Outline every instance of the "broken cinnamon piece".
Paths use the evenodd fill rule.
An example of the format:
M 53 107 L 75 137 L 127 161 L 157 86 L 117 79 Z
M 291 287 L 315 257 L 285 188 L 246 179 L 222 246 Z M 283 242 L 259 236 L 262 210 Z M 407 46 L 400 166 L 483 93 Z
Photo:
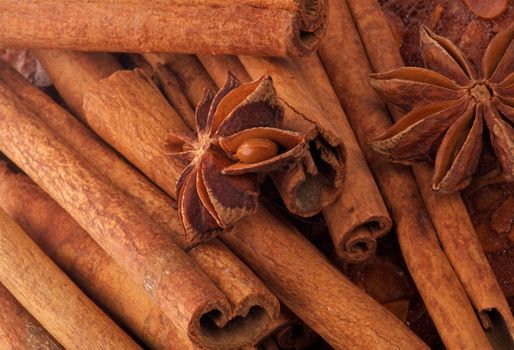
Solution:
M 7 46 L 117 52 L 169 52 L 223 54 L 249 54 L 269 56 L 296 56 L 310 54 L 317 48 L 326 28 L 327 10 L 326 0 L 241 0 L 228 2 L 224 0 L 197 0 L 193 2 L 181 0 L 163 1 L 151 1 L 137 0 L 123 1 L 101 0 L 93 2 L 82 0 L 70 2 L 62 0 L 29 3 L 11 0 L 0 3 L 0 44 Z
M 307 326 L 290 311 L 286 307 L 282 306 L 280 315 L 271 326 L 268 338 L 272 337 L 281 348 L 290 349 L 296 349 L 300 350 L 305 349 L 312 345 L 319 337 L 316 333 Z

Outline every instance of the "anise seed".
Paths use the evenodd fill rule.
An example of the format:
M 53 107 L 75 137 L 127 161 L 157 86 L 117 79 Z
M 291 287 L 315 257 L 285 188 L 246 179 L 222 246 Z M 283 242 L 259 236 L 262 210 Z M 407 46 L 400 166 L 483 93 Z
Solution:
M 237 159 L 244 163 L 255 163 L 267 160 L 277 155 L 278 151 L 278 147 L 276 143 L 270 139 L 264 138 L 252 138 L 254 139 L 249 139 L 243 142 L 238 148 L 235 155 Z

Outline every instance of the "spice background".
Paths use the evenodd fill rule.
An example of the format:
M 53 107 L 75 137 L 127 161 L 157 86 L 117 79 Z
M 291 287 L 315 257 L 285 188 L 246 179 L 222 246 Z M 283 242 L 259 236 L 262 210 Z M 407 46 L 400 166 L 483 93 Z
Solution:
M 180 53 L 112 53 L 87 53 L 33 48 L 0 48 L 0 61 L 8 63 L 52 98 L 42 97 L 0 68 L 0 93 L 7 97 L 0 104 L 0 140 L 9 129 L 11 140 L 0 141 L 0 205 L 8 214 L 0 218 L 10 228 L 10 215 L 55 263 L 51 262 L 23 237 L 19 247 L 40 257 L 82 299 L 88 308 L 88 322 L 99 321 L 99 329 L 81 336 L 113 330 L 113 344 L 146 348 L 277 349 L 387 348 L 388 342 L 404 348 L 457 349 L 461 345 L 492 343 L 491 349 L 508 349 L 514 342 L 506 327 L 498 327 L 493 314 L 494 332 L 483 332 L 480 302 L 505 303 L 514 313 L 514 184 L 494 176 L 498 163 L 487 135 L 470 185 L 455 189 L 459 209 L 467 208 L 459 218 L 469 218 L 478 239 L 473 249 L 482 249 L 494 275 L 470 278 L 498 283 L 501 297 L 490 290 L 473 298 L 464 276 L 451 258 L 465 256 L 466 245 L 437 236 L 433 205 L 419 189 L 422 170 L 414 177 L 405 165 L 392 165 L 366 147 L 374 131 L 352 113 L 364 102 L 341 97 L 346 77 L 333 78 L 339 68 L 336 55 L 345 55 L 345 47 L 334 49 L 328 39 L 337 38 L 328 14 L 328 29 L 319 49 L 308 57 L 255 57 L 251 55 L 297 55 L 299 48 L 283 43 L 267 51 L 264 40 L 249 51 L 240 46 L 229 55 L 213 56 L 210 51 L 187 52 L 187 42 Z M 360 31 L 376 23 L 365 16 L 366 4 L 380 5 L 406 66 L 424 67 L 419 45 L 421 25 L 458 45 L 478 72 L 490 39 L 514 24 L 514 0 L 505 0 L 505 11 L 491 19 L 479 18 L 469 0 L 328 0 L 326 9 L 342 8 L 354 19 L 356 44 L 369 60 L 359 65 L 375 73 L 383 62 L 377 62 Z M 207 160 L 211 161 L 212 183 L 223 181 L 222 172 L 238 160 L 232 154 L 220 156 L 217 148 L 194 167 L 194 176 L 183 166 L 192 163 L 204 145 L 190 136 L 198 128 L 200 142 L 214 135 L 206 128 L 210 106 L 219 103 L 232 89 L 243 86 L 242 100 L 252 95 L 245 86 L 259 86 L 261 76 L 266 85 L 252 101 L 275 113 L 269 126 L 251 122 L 252 107 L 242 108 L 244 129 L 255 128 L 259 137 L 269 135 L 260 128 L 275 129 L 276 140 L 291 139 L 268 159 L 294 149 L 294 153 L 269 169 L 264 166 L 226 182 L 240 192 L 236 202 L 228 189 L 208 188 Z M 33 344 L 13 335 L 12 325 L 0 316 L 0 345 L 13 348 L 88 348 L 96 344 L 75 342 L 60 328 L 58 316 L 39 317 L 41 311 L 15 294 L 0 277 L 0 310 L 13 313 L 21 324 L 31 324 Z M 417 199 L 410 202 L 395 197 L 386 173 L 411 180 Z M 368 104 L 370 112 L 401 120 L 401 116 L 383 102 L 367 86 L 355 94 L 377 98 Z M 36 163 L 43 161 L 60 168 L 60 176 L 40 171 Z M 431 237 L 417 246 L 416 234 L 404 233 L 407 226 Z M 423 257 L 441 265 L 441 274 L 431 275 Z M 186 149 L 195 151 L 182 166 L 176 154 Z M 73 192 L 87 194 L 90 182 L 97 191 L 83 202 Z M 19 130 L 14 117 L 2 123 L 2 113 L 20 113 Z M 101 230 L 106 227 L 123 233 L 114 241 Z M 127 299 L 144 306 L 134 308 L 122 302 L 111 305 L 128 293 Z M 463 310 L 462 319 L 449 320 L 447 328 L 440 321 Z M 231 46 L 223 41 L 214 53 L 226 54 Z M 229 210 L 232 203 L 247 205 L 241 213 Z M 275 11 L 283 11 L 278 2 L 262 0 Z M 43 144 L 66 128 L 68 136 Z M 240 81 L 224 83 L 228 70 Z M 97 220 L 103 210 L 115 212 L 114 216 Z M 475 340 L 474 329 L 458 330 L 463 323 L 479 330 Z M 437 252 L 419 252 L 420 247 L 437 247 Z M 320 35 L 320 24 L 314 22 L 316 41 Z M 222 91 L 218 99 L 204 90 Z M 24 210 L 25 203 L 33 202 L 35 210 Z M 163 245 L 174 254 L 162 256 Z M 20 143 L 25 133 L 36 136 Z M 453 308 L 449 301 L 454 297 L 460 304 Z M 171 297 L 175 288 L 180 289 L 179 298 Z M 104 288 L 115 280 L 119 288 Z M 15 249 L 1 242 L 0 249 Z M 49 121 L 57 114 L 63 121 Z M 152 281 L 150 292 L 142 287 Z M 90 150 L 90 159 L 80 154 Z

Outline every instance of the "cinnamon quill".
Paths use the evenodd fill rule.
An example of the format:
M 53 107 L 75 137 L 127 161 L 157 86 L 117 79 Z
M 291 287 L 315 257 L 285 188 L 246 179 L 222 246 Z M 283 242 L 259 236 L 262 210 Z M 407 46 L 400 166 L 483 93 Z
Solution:
M 301 216 L 311 216 L 319 212 L 322 208 L 335 200 L 341 191 L 344 171 L 343 161 L 344 155 L 344 148 L 338 149 L 340 142 L 332 132 L 330 124 L 322 116 L 313 114 L 305 116 L 296 110 L 297 106 L 289 106 L 290 100 L 298 94 L 309 96 L 305 90 L 293 83 L 289 89 L 293 92 L 285 91 L 285 77 L 279 69 L 266 71 L 262 70 L 250 77 L 245 68 L 238 63 L 220 70 L 221 76 L 213 80 L 223 79 L 223 83 L 229 71 L 240 80 L 246 83 L 270 72 L 279 98 L 284 106 L 285 110 L 284 128 L 305 134 L 310 146 L 310 152 L 305 154 L 303 161 L 294 163 L 290 167 L 271 174 L 285 204 L 290 211 Z M 212 88 L 214 83 L 196 57 L 190 55 L 165 54 L 160 55 L 170 69 L 177 74 L 184 85 L 191 103 L 195 105 L 200 101 L 205 87 Z M 224 85 L 220 82 L 218 88 Z
M 64 349 L 41 325 L 38 321 L 31 316 L 18 302 L 14 297 L 4 286 L 0 284 L 0 348 L 7 350 L 15 350 L 19 349 L 36 350 L 40 349 L 55 350 L 60 350 Z
M 205 347 L 215 347 L 216 341 L 208 330 L 216 324 L 223 325 L 225 320 L 221 318 L 229 308 L 229 301 L 220 291 L 174 242 L 170 236 L 129 198 L 115 187 L 40 120 L 36 113 L 24 104 L 20 97 L 3 82 L 0 86 L 0 124 L 2 131 L 0 138 L 0 150 L 10 158 L 47 192 L 79 222 L 105 251 L 109 253 L 158 304 L 178 329 L 196 344 Z
M 391 314 L 353 285 L 340 273 L 305 239 L 291 227 L 273 216 L 261 207 L 257 214 L 247 218 L 230 231 L 222 234 L 222 238 L 258 275 L 283 303 L 302 319 L 306 324 L 323 337 L 335 348 L 340 349 L 356 346 L 366 348 L 381 347 L 385 349 L 397 347 L 415 348 L 425 349 L 425 345 Z M 172 119 L 168 119 L 168 124 L 164 126 L 158 123 L 151 126 L 155 132 L 154 137 L 149 139 L 142 135 L 128 139 L 117 149 L 122 153 L 131 154 L 123 151 L 125 147 L 133 147 L 128 141 L 140 147 L 154 147 L 156 152 L 160 141 L 168 137 L 169 128 L 183 128 L 181 125 L 174 126 Z M 100 89 L 93 89 L 88 92 L 89 101 L 85 103 L 86 121 L 101 112 L 103 119 L 109 113 L 109 107 L 98 103 L 102 97 L 93 95 L 103 93 Z M 135 85 L 129 80 L 130 84 L 126 85 L 119 84 L 117 90 L 109 89 L 110 93 L 116 92 L 115 96 L 118 102 L 129 99 L 131 90 Z M 139 78 L 136 71 L 118 73 L 103 81 L 104 85 L 113 83 L 118 79 Z M 118 125 L 118 133 L 124 133 L 147 116 L 136 113 L 137 117 L 128 124 L 128 120 Z M 148 161 L 148 156 L 144 154 L 132 160 L 135 165 Z M 162 188 L 166 187 L 155 176 L 151 179 Z M 168 168 L 174 165 L 164 161 L 158 166 Z M 136 96 L 141 99 L 146 90 L 138 90 Z M 173 189 L 166 188 L 167 194 L 174 195 Z M 126 107 L 131 109 L 132 104 L 126 103 Z M 128 110 L 128 114 L 133 115 L 134 111 Z M 120 136 L 117 141 L 124 141 Z M 347 315 L 343 320 L 340 315 Z M 153 88 L 154 94 L 159 92 Z
M 125 162 L 106 145 L 99 140 L 89 131 L 42 92 L 28 84 L 24 79 L 11 70 L 3 70 L 0 75 L 24 100 L 26 104 L 38 111 L 39 115 L 52 130 L 62 133 L 63 138 L 77 151 L 88 150 L 80 154 L 95 168 L 115 184 L 171 236 L 176 240 L 181 247 L 187 248 L 184 234 L 173 201 Z M 218 321 L 222 325 L 234 319 L 238 319 L 208 336 L 217 347 L 231 348 L 250 343 L 261 335 L 278 312 L 278 303 L 276 299 L 249 269 L 225 246 L 220 242 L 215 240 L 202 246 L 188 251 L 189 257 L 194 260 L 223 293 L 229 302 L 221 311 Z M 165 330 L 174 328 L 159 312 L 141 312 L 146 308 L 138 309 L 122 308 L 115 310 L 124 319 L 129 318 L 129 324 L 135 323 L 134 327 L 136 334 L 149 327 L 150 329 L 143 339 L 150 338 L 152 344 L 157 342 L 162 349 L 165 343 Z M 64 265 L 74 261 L 75 254 L 81 254 L 81 245 L 90 247 L 91 254 L 82 258 L 89 261 L 105 260 L 93 243 L 82 242 L 78 239 L 70 239 L 70 248 L 64 251 Z M 108 294 L 101 294 L 100 299 L 116 299 L 125 294 L 134 295 L 122 289 L 133 289 L 130 284 L 121 283 L 113 291 L 100 289 Z M 106 261 L 104 270 L 123 281 L 128 280 L 119 273 L 119 268 L 111 267 L 115 264 Z M 96 275 L 91 271 L 84 271 L 83 274 L 92 281 L 102 277 Z M 66 230 L 66 226 L 74 228 L 76 224 L 71 223 L 63 226 L 63 235 L 68 235 L 77 229 Z M 34 214 L 33 220 L 44 220 L 43 212 Z M 70 221 L 66 214 L 61 214 L 62 219 L 65 223 Z M 16 204 L 16 197 L 8 197 L 9 191 L 4 195 Z M 151 332 L 162 332 L 158 337 Z M 15 187 L 16 183 L 13 179 L 10 186 Z M 187 338 L 182 334 L 173 336 Z M 165 326 L 156 326 L 163 321 Z M 5 187 L 10 182 L 5 179 Z M 209 332 L 204 327 L 201 332 Z M 17 193 L 23 198 L 21 190 Z M 52 208 L 56 205 L 46 204 Z M 153 322 L 155 326 L 147 326 Z M 139 300 L 144 297 L 138 295 Z M 179 333 L 177 329 L 172 332 Z M 145 327 L 143 321 L 147 323 Z
M 141 349 L 138 345 L 126 334 L 92 302 L 83 293 L 37 246 L 26 234 L 1 208 L 0 211 L 0 281 L 33 316 L 67 349 L 82 349 L 86 348 L 97 349 Z
M 445 194 L 436 192 L 431 189 L 431 180 L 432 168 L 426 164 L 415 164 L 412 168 L 429 214 L 436 229 L 438 237 L 448 258 L 475 308 L 478 312 L 483 325 L 486 330 L 496 327 L 503 328 L 501 322 L 505 322 L 511 338 L 511 344 L 514 344 L 514 318 L 510 309 L 484 253 L 465 206 L 459 194 Z M 385 17 L 378 4 L 375 0 L 348 0 L 348 4 L 356 23 L 372 67 L 376 71 L 388 71 L 405 65 L 399 50 L 399 43 L 395 40 Z M 499 313 L 503 319 L 499 324 L 493 324 L 492 317 L 495 312 Z M 396 121 L 401 117 L 397 110 L 390 109 L 391 114 Z
M 392 224 L 380 194 L 370 172 L 350 126 L 323 68 L 317 57 L 312 56 L 295 60 L 295 62 L 308 85 L 313 96 L 321 105 L 324 113 L 334 125 L 338 125 L 336 132 L 344 147 L 346 155 L 346 175 L 344 187 L 338 199 L 323 209 L 323 213 L 328 225 L 337 254 L 344 260 L 353 263 L 363 261 L 374 255 L 376 248 L 376 239 L 388 232 Z M 230 71 L 245 81 L 251 78 L 236 56 L 221 56 L 199 55 L 201 62 L 218 85 L 222 84 L 226 71 Z
M 370 150 L 368 142 L 386 129 L 390 124 L 385 106 L 374 92 L 368 82 L 368 75 L 371 71 L 359 34 L 353 23 L 353 19 L 345 1 L 330 1 L 330 23 L 326 37 L 321 46 L 319 53 L 341 103 L 345 110 L 377 181 L 395 222 L 400 246 L 408 268 L 446 347 L 450 349 L 467 348 L 491 349 L 491 347 L 482 329 L 464 289 L 441 248 L 413 176 L 407 168 L 388 164 Z M 345 55 L 340 55 L 338 50 L 345 47 Z
M 72 2 L 61 0 L 26 2 L 10 0 L 0 3 L 0 44 L 8 46 L 69 49 L 90 51 L 161 52 L 179 52 L 188 53 L 201 52 L 213 54 L 250 54 L 270 56 L 295 56 L 308 54 L 314 51 L 323 35 L 326 25 L 326 0 L 241 0 L 228 2 L 223 0 L 197 0 L 193 2 L 184 0 L 158 1 L 131 0 L 127 1 L 99 0 L 93 2 L 82 0 Z

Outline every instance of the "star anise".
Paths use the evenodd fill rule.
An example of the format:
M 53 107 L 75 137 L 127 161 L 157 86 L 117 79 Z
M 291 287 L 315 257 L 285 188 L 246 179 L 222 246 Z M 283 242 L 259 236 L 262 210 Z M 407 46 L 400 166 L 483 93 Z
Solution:
M 241 86 L 235 77 L 230 74 L 225 85 L 215 96 L 211 91 L 206 91 L 204 97 L 195 112 L 196 133 L 171 135 L 169 148 L 171 157 L 183 164 L 184 168 L 177 183 L 178 204 L 180 216 L 185 230 L 192 244 L 208 239 L 217 234 L 220 229 L 229 228 L 245 217 L 254 213 L 258 207 L 259 183 L 263 174 L 283 167 L 303 155 L 308 149 L 302 134 L 281 129 L 284 111 L 278 99 L 270 76 L 265 76 L 258 80 Z
M 393 161 L 409 164 L 415 161 L 431 159 L 435 152 L 435 168 L 432 181 L 434 189 L 452 193 L 467 186 L 476 170 L 483 144 L 484 128 L 488 129 L 492 146 L 506 181 L 514 181 L 514 25 L 507 30 L 495 36 L 488 46 L 483 58 L 480 77 L 459 48 L 448 39 L 436 35 L 424 26 L 421 31 L 421 54 L 426 68 L 404 67 L 389 72 L 373 75 L 370 81 L 375 90 L 389 103 L 408 113 L 382 135 L 372 142 L 372 146 L 375 150 Z

